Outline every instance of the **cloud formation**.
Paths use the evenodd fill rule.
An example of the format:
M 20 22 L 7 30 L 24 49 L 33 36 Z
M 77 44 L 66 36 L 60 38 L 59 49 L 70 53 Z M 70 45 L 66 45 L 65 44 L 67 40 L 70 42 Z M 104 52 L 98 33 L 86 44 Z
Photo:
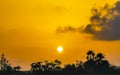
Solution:
M 92 15 L 90 19 L 91 24 L 90 22 L 89 26 L 88 24 L 83 31 L 83 32 L 87 33 L 91 33 L 94 37 L 95 39 L 106 40 L 120 40 L 120 32 L 119 34 L 120 28 L 120 1 L 117 2 L 113 5 L 115 6 L 110 7 L 110 6 L 106 4 L 105 6 L 99 9 L 93 8 L 92 11 Z
M 88 33 L 94 36 L 92 36 L 93 39 L 102 40 L 120 40 L 120 1 L 118 1 L 112 6 L 110 6 L 107 4 L 104 6 L 100 8 L 94 8 L 91 10 L 92 14 L 90 18 L 90 24 L 87 24 L 86 27 L 72 28 L 74 27 L 67 27 L 67 28 L 65 27 L 63 32 L 73 31 L 75 31 L 73 32 L 78 31 L 82 33 Z M 59 31 L 62 32 L 61 30 L 63 29 L 60 28 L 58 29 L 57 30 L 58 33 Z
M 71 32 L 75 32 L 76 30 L 76 28 L 71 27 L 73 26 L 69 26 L 63 27 L 59 26 L 56 31 L 59 33 Z

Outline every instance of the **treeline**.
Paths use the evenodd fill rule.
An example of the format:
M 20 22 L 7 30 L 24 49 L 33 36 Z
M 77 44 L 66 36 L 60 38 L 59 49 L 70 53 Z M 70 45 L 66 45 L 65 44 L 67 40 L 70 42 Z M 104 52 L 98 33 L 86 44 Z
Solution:
M 76 63 L 74 64 L 68 64 L 63 66 L 65 67 L 61 67 L 62 63 L 61 61 L 57 60 L 57 59 L 52 62 L 46 61 L 42 61 L 36 62 L 31 64 L 31 67 L 29 71 L 20 71 L 21 67 L 19 66 L 12 67 L 9 63 L 10 62 L 6 59 L 4 54 L 2 54 L 0 61 L 0 75 L 120 75 L 120 67 L 115 66 L 110 64 L 108 61 L 108 60 L 105 59 L 105 55 L 101 54 L 103 53 L 99 53 L 95 54 L 92 50 L 90 50 L 85 54 L 87 54 L 86 59 L 87 60 L 83 62 L 81 61 L 76 60 Z

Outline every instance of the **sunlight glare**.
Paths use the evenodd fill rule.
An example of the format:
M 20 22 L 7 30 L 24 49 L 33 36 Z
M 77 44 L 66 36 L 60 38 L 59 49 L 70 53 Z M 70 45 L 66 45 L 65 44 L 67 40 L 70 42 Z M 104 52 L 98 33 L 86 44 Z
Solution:
M 57 49 L 57 50 L 59 53 L 63 52 L 63 47 L 62 46 L 58 46 Z

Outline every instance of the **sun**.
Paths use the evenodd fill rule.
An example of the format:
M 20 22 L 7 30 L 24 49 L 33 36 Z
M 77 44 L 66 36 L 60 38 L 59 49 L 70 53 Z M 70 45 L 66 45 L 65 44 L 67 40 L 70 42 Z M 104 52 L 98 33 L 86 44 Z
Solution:
M 57 49 L 57 50 L 59 53 L 63 52 L 63 47 L 62 46 L 58 46 Z

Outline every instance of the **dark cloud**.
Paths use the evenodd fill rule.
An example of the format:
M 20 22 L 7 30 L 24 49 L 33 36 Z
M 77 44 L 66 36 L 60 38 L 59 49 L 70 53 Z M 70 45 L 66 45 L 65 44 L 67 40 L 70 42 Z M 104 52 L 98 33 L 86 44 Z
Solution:
M 90 24 L 86 25 L 86 27 L 72 28 L 74 27 L 71 27 L 66 29 L 65 28 L 63 32 L 74 31 L 78 31 L 84 33 L 88 33 L 94 36 L 92 37 L 93 39 L 104 40 L 120 40 L 120 1 L 117 1 L 113 6 L 109 6 L 107 3 L 104 7 L 98 8 L 94 8 L 91 10 L 92 14 L 90 18 Z
M 110 6 L 106 4 L 105 6 L 99 9 L 93 8 L 92 13 L 93 13 L 90 19 L 90 21 L 91 23 L 85 27 L 86 28 L 82 31 L 86 33 L 90 33 L 95 37 L 93 37 L 94 39 L 107 40 L 120 40 L 120 1 L 117 2 L 113 5 L 115 6 L 109 7 Z
M 60 33 L 71 32 L 75 32 L 77 30 L 71 26 L 69 26 L 63 27 L 59 26 L 56 31 L 58 32 L 56 33 Z

